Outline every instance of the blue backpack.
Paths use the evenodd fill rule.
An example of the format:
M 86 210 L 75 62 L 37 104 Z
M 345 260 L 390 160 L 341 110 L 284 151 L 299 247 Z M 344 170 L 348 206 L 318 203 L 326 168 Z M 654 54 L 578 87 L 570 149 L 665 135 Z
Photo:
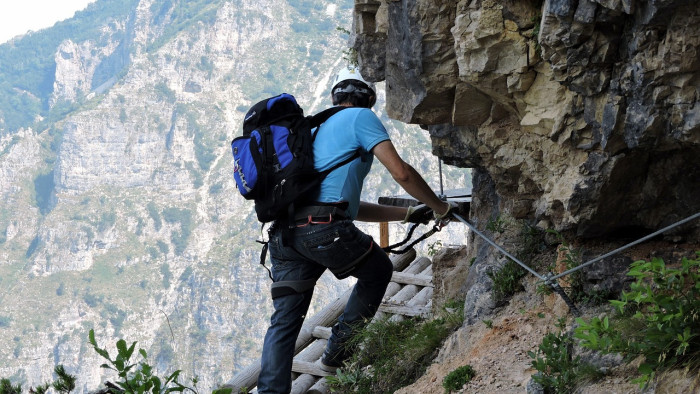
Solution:
M 295 206 L 300 207 L 309 202 L 310 192 L 319 185 L 328 173 L 356 158 L 354 156 L 325 171 L 318 171 L 314 168 L 313 143 L 316 129 L 331 116 L 346 107 L 333 107 L 313 116 L 304 116 L 303 110 L 292 95 L 285 93 L 260 101 L 250 108 L 244 119 L 242 136 L 236 137 L 231 143 L 234 162 L 234 176 L 239 192 L 245 199 L 254 200 L 258 220 L 263 223 L 283 218 L 293 218 Z

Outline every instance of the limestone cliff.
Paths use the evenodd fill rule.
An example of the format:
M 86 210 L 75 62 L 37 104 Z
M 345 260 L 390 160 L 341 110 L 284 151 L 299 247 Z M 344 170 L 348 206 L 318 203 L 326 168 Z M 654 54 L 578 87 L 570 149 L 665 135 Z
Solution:
M 633 229 L 643 232 L 657 229 L 700 211 L 700 109 L 698 102 L 700 59 L 700 11 L 694 1 L 603 1 L 579 0 L 519 1 L 357 1 L 355 46 L 363 72 L 374 80 L 387 80 L 387 114 L 402 121 L 424 125 L 431 131 L 434 153 L 451 163 L 474 168 L 494 185 L 498 202 L 491 208 L 539 223 L 540 227 L 570 232 L 580 237 L 613 235 Z M 472 211 L 474 220 L 484 220 L 491 213 Z
M 532 247 L 529 229 L 555 231 L 590 259 L 700 211 L 700 9 L 696 1 L 574 0 L 517 1 L 471 0 L 355 0 L 353 45 L 363 74 L 375 81 L 386 81 L 388 116 L 429 129 L 433 153 L 454 165 L 473 168 L 473 198 L 469 220 L 513 254 Z M 526 352 L 543 334 L 533 335 L 531 320 L 516 311 L 538 311 L 541 316 L 569 316 L 566 307 L 536 293 L 535 276 L 526 276 L 525 289 L 505 306 L 494 299 L 492 274 L 505 265 L 507 260 L 476 235 L 470 233 L 467 254 L 436 266 L 437 298 L 464 298 L 466 324 L 444 347 L 434 368 L 418 383 L 402 392 L 440 391 L 439 380 L 453 369 L 470 361 L 480 364 L 482 376 L 464 392 L 522 392 L 532 372 Z M 653 245 L 625 251 L 618 262 L 605 259 L 594 268 L 602 271 L 585 273 L 598 290 L 601 278 L 623 273 L 633 259 L 690 255 L 700 248 L 700 222 L 696 220 L 668 232 Z M 543 274 L 555 264 L 556 256 L 529 256 L 526 262 Z M 483 330 L 478 323 L 486 319 L 500 322 L 493 330 Z M 636 390 L 630 385 L 591 389 L 595 390 Z M 553 330 L 552 319 L 538 323 Z M 526 226 L 515 230 L 516 222 Z

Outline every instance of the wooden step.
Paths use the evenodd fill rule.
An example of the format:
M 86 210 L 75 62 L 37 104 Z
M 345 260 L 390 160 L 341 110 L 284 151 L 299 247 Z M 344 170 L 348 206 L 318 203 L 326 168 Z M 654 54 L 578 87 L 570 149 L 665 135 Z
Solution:
M 335 375 L 334 373 L 330 373 L 322 370 L 319 364 L 317 363 L 310 362 L 293 359 L 292 372 L 303 374 L 307 374 L 322 377 Z
M 379 308 L 379 311 L 386 313 L 393 314 L 398 314 L 406 316 L 412 316 L 429 317 L 431 310 L 431 308 L 427 306 L 411 306 L 398 304 L 386 303 L 382 303 Z
M 432 276 L 417 274 L 410 274 L 399 272 L 394 272 L 392 275 L 391 281 L 396 283 L 408 285 L 415 285 L 425 287 L 434 287 L 432 281 Z

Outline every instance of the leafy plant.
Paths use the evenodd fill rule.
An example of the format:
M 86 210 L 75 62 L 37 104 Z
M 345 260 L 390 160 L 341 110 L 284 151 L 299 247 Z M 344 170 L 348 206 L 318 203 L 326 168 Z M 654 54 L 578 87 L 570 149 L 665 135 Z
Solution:
M 357 67 L 359 63 L 358 54 L 355 48 L 350 47 L 342 51 L 343 58 L 349 66 Z M 335 30 L 348 37 L 352 34 L 349 30 L 341 26 L 337 26 Z
M 133 342 L 128 348 L 125 340 L 121 339 L 116 343 L 118 354 L 113 360 L 110 356 L 107 350 L 98 346 L 95 339 L 94 330 L 89 330 L 89 341 L 98 354 L 109 361 L 109 364 L 101 364 L 102 368 L 110 369 L 116 371 L 120 379 L 116 384 L 126 392 L 135 393 L 143 393 L 150 392 L 154 394 L 159 393 L 182 392 L 189 390 L 196 393 L 195 389 L 186 386 L 178 381 L 181 371 L 177 370 L 165 378 L 164 381 L 153 373 L 153 367 L 146 362 L 147 358 L 147 354 L 145 350 L 139 348 L 139 353 L 144 360 L 137 363 L 131 361 L 137 342 Z M 197 379 L 192 378 L 193 386 L 196 387 Z
M 8 379 L 0 379 L 0 394 L 21 394 L 21 384 L 17 384 L 16 386 L 13 386 L 10 380 Z
M 564 331 L 565 325 L 565 319 L 561 318 L 558 323 L 559 333 L 548 333 L 541 342 L 536 353 L 529 350 L 528 354 L 533 360 L 531 364 L 538 372 L 531 378 L 542 387 L 545 393 L 570 393 L 577 383 L 599 374 L 592 365 L 582 362 L 579 356 L 573 357 L 571 353 L 574 342 L 570 335 Z
M 75 385 L 76 377 L 73 376 L 67 373 L 63 365 L 58 365 L 54 368 L 54 372 L 57 376 L 57 379 L 52 383 L 46 383 L 35 388 L 30 388 L 29 392 L 33 394 L 46 394 L 50 388 L 53 388 L 57 393 L 66 394 L 75 389 Z M 9 379 L 0 379 L 0 394 L 22 394 L 21 385 L 20 383 L 13 387 Z
M 601 304 L 609 296 L 609 292 L 597 291 L 584 291 L 584 278 L 583 271 L 579 270 L 573 272 L 562 279 L 563 282 L 562 287 L 566 288 L 569 295 L 573 301 L 597 305 Z M 546 231 L 556 235 L 560 243 L 558 250 L 563 256 L 563 265 L 561 268 L 564 270 L 569 270 L 578 266 L 582 263 L 581 251 L 570 246 L 559 232 L 551 229 Z M 537 291 L 547 294 L 552 290 L 548 288 Z
M 460 389 L 476 375 L 475 371 L 473 369 L 470 365 L 466 365 L 457 368 L 444 377 L 442 385 L 445 390 L 445 392 L 448 393 L 452 391 L 456 391 Z
M 443 244 L 440 240 L 438 240 L 428 245 L 428 255 L 432 257 L 432 256 L 436 255 L 438 251 L 442 248 Z
M 526 271 L 516 263 L 509 259 L 506 263 L 500 270 L 489 272 L 488 275 L 493 281 L 493 286 L 494 296 L 497 303 L 504 301 L 522 288 L 521 279 L 526 273 Z
M 621 299 L 609 301 L 621 314 L 618 318 L 614 319 L 596 317 L 587 322 L 582 319 L 576 319 L 580 326 L 576 330 L 576 337 L 580 339 L 583 346 L 608 353 L 621 353 L 628 361 L 642 355 L 644 360 L 638 369 L 641 376 L 635 381 L 642 386 L 646 385 L 655 375 L 657 371 L 673 367 L 700 368 L 700 252 L 697 252 L 696 260 L 683 258 L 679 268 L 668 267 L 662 259 L 656 258 L 651 261 L 637 261 L 631 265 L 628 275 L 637 279 L 631 286 L 631 291 L 623 293 Z
M 542 251 L 547 247 L 544 241 L 544 232 L 526 221 L 522 220 L 521 224 L 520 239 L 521 247 L 517 254 L 518 258 L 525 261 L 531 260 L 536 254 Z
M 461 302 L 457 308 L 446 307 L 440 317 L 432 320 L 423 320 L 415 318 L 400 321 L 380 320 L 369 325 L 355 334 L 348 345 L 353 351 L 353 355 L 343 368 L 339 369 L 336 376 L 326 377 L 332 392 L 389 393 L 413 382 L 423 374 L 434 358 L 437 348 L 452 331 L 463 323 L 463 306 Z
M 502 233 L 505 231 L 505 227 L 506 223 L 505 219 L 499 215 L 494 218 L 490 219 L 489 219 L 486 225 L 486 229 L 492 232 L 495 232 Z

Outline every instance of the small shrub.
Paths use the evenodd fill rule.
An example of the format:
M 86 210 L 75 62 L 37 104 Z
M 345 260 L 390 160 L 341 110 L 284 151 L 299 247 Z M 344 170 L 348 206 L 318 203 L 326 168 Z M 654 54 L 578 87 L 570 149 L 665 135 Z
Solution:
M 490 231 L 495 233 L 496 232 L 501 233 L 505 232 L 506 221 L 500 215 L 496 217 L 489 220 L 486 225 L 486 229 Z
M 446 306 L 442 315 L 432 320 L 408 319 L 398 322 L 382 320 L 373 323 L 356 333 L 348 345 L 353 349 L 353 355 L 343 368 L 339 369 L 336 376 L 326 377 L 332 392 L 342 392 L 379 393 L 393 392 L 400 388 L 412 383 L 423 374 L 432 361 L 440 345 L 449 334 L 463 323 L 463 304 L 461 303 L 455 308 Z
M 431 257 L 435 256 L 440 249 L 441 249 L 443 245 L 441 241 L 439 240 L 438 240 L 428 245 L 428 255 Z
M 487 273 L 493 282 L 493 286 L 494 296 L 497 303 L 500 303 L 506 300 L 516 292 L 522 289 L 522 284 L 519 282 L 526 273 L 525 270 L 512 260 L 508 260 L 504 266 L 499 270 Z
M 466 365 L 457 368 L 444 377 L 442 385 L 446 393 L 459 390 L 475 376 L 475 372 L 470 365 Z
M 567 393 L 572 391 L 576 384 L 599 374 L 593 366 L 581 361 L 580 357 L 573 357 L 571 353 L 574 342 L 570 335 L 563 331 L 565 327 L 565 320 L 560 318 L 558 326 L 560 330 L 557 334 L 549 333 L 544 337 L 536 353 L 529 350 L 528 355 L 533 359 L 532 366 L 539 372 L 533 376 L 533 380 L 542 386 L 545 393 Z
M 22 384 L 18 384 L 14 387 L 9 379 L 0 379 L 0 393 L 5 394 L 22 394 L 21 385 Z
M 655 258 L 651 261 L 637 261 L 631 265 L 628 275 L 637 279 L 631 286 L 631 291 L 622 293 L 621 300 L 611 300 L 610 303 L 616 307 L 620 315 L 614 319 L 595 317 L 589 322 L 577 318 L 579 326 L 576 330 L 576 337 L 580 339 L 582 346 L 607 353 L 621 353 L 628 361 L 643 355 L 644 362 L 637 368 L 641 376 L 635 381 L 644 387 L 658 371 L 673 367 L 696 369 L 700 368 L 700 252 L 697 252 L 696 260 L 683 258 L 679 268 L 668 267 L 662 259 Z
M 137 393 L 150 392 L 154 394 L 158 393 L 181 392 L 188 390 L 196 393 L 196 389 L 185 386 L 178 381 L 181 371 L 177 370 L 163 380 L 159 377 L 153 374 L 153 367 L 147 363 L 147 354 L 145 350 L 139 348 L 139 353 L 144 360 L 137 363 L 132 363 L 131 358 L 134 353 L 136 342 L 134 342 L 127 348 L 126 340 L 120 339 L 116 344 L 118 354 L 113 360 L 107 350 L 99 347 L 96 342 L 95 337 L 94 330 L 89 330 L 89 342 L 97 353 L 104 358 L 109 361 L 109 364 L 101 364 L 102 368 L 110 369 L 116 371 L 120 380 L 114 383 L 126 392 Z M 196 387 L 197 379 L 193 377 L 192 382 L 194 387 Z
M 35 388 L 30 388 L 28 393 L 37 394 L 46 394 L 52 387 L 56 393 L 65 394 L 69 393 L 75 389 L 75 385 L 76 377 L 67 373 L 62 365 L 57 365 L 54 369 L 54 373 L 57 375 L 57 379 L 52 383 L 46 383 Z M 11 382 L 7 379 L 0 379 L 0 394 L 22 394 L 21 384 L 17 384 L 17 386 L 12 386 Z

